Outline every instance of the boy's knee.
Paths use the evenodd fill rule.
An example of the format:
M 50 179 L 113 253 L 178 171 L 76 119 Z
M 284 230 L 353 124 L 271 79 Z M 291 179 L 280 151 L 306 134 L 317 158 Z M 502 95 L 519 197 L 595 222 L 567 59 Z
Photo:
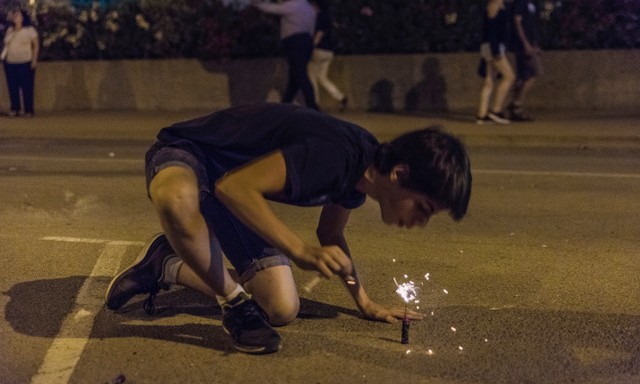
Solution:
M 283 326 L 288 324 L 292 322 L 297 317 L 299 310 L 299 301 L 294 303 L 280 303 L 277 305 L 273 305 L 267 308 L 263 308 L 267 316 L 269 323 L 274 326 Z
M 190 185 L 173 185 L 160 186 L 151 191 L 151 195 L 152 201 L 156 210 L 161 217 L 166 219 L 173 225 L 180 227 L 185 226 L 192 216 L 199 213 L 199 201 L 198 192 L 193 190 Z

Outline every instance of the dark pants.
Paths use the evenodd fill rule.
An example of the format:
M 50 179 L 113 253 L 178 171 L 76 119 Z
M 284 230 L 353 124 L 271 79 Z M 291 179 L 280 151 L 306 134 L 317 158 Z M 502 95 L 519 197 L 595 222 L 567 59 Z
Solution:
M 302 90 L 305 101 L 307 107 L 318 110 L 319 109 L 316 103 L 313 87 L 308 77 L 307 67 L 312 55 L 313 47 L 312 37 L 308 34 L 304 33 L 294 35 L 282 40 L 282 42 L 287 59 L 289 68 L 289 76 L 287 88 L 281 102 L 291 103 L 294 99 L 299 90 Z
M 8 90 L 10 98 L 10 111 L 18 113 L 21 111 L 21 99 L 20 95 L 22 91 L 22 97 L 24 104 L 24 113 L 34 114 L 34 86 L 35 70 L 31 68 L 31 62 L 15 64 L 5 62 L 4 66 L 7 82 Z

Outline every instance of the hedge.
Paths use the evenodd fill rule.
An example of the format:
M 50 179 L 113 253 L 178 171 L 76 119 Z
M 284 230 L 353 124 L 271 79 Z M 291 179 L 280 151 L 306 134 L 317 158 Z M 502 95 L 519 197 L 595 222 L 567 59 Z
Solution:
M 79 4 L 75 6 L 53 7 L 41 5 L 32 10 L 42 41 L 41 60 L 103 59 L 196 58 L 203 60 L 276 56 L 280 54 L 277 17 L 265 14 L 248 5 L 247 0 L 165 0 L 123 0 Z M 479 47 L 483 2 L 479 0 L 333 0 L 332 7 L 335 29 L 335 46 L 339 54 L 416 53 L 474 51 Z M 542 49 L 632 49 L 640 47 L 640 0 L 545 0 L 537 2 Z

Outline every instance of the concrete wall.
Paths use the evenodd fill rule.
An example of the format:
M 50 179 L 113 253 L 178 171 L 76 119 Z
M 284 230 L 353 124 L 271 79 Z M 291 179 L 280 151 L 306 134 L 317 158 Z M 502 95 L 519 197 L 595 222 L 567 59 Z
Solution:
M 232 105 L 260 101 L 277 101 L 286 84 L 287 70 L 286 62 L 279 58 L 202 63 L 196 60 L 160 60 L 43 62 L 38 66 L 36 81 L 36 112 L 76 109 L 105 110 L 130 109 L 147 110 L 217 109 Z M 350 106 L 356 109 L 438 111 L 472 111 L 476 109 L 482 80 L 475 74 L 479 56 L 473 53 L 441 54 L 354 56 L 337 56 L 332 65 L 329 77 L 348 95 Z M 617 50 L 613 51 L 545 51 L 543 58 L 545 73 L 531 93 L 529 103 L 530 108 L 552 110 L 575 109 L 613 111 L 640 111 L 640 50 Z M 338 105 L 324 91 L 319 98 L 323 107 L 334 108 Z M 0 109 L 9 108 L 6 87 L 0 86 Z

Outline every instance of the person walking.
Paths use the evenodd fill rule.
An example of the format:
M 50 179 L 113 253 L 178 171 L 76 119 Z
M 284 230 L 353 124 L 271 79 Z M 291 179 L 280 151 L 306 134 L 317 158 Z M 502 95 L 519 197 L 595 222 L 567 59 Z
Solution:
M 252 0 L 252 5 L 264 12 L 280 16 L 280 37 L 288 63 L 288 84 L 282 99 L 283 103 L 292 103 L 298 92 L 302 91 L 306 106 L 319 111 L 312 85 L 308 76 L 308 65 L 311 59 L 313 48 L 313 42 L 312 38 L 315 28 L 316 12 L 308 0 L 289 0 L 279 3 L 270 3 L 259 0 Z
M 314 48 L 309 66 L 309 76 L 315 92 L 316 101 L 319 101 L 319 85 L 323 87 L 334 100 L 338 101 L 340 111 L 344 111 L 347 107 L 348 99 L 332 81 L 328 77 L 328 72 L 334 56 L 332 31 L 333 29 L 328 0 L 313 0 L 312 3 L 317 12 L 316 27 L 313 40 L 314 44 Z
M 506 98 L 516 78 L 506 56 L 506 46 L 508 38 L 508 20 L 504 0 L 488 0 L 483 16 L 482 41 L 480 48 L 481 66 L 484 70 L 480 73 L 485 77 L 481 92 L 479 108 L 476 123 L 480 125 L 493 123 L 506 124 L 511 123 L 505 116 L 503 111 Z M 499 74 L 501 76 L 496 87 L 494 83 Z M 489 110 L 491 97 L 494 92 L 493 101 Z
M 528 121 L 533 120 L 532 116 L 526 113 L 523 107 L 526 97 L 536 81 L 543 72 L 541 60 L 541 55 L 542 51 L 538 43 L 539 39 L 537 24 L 537 9 L 534 1 L 530 0 L 514 0 L 512 7 L 513 22 L 512 35 L 512 48 L 515 54 L 516 60 L 516 80 L 513 94 L 513 98 L 507 109 L 509 113 L 509 118 L 513 121 Z
M 378 202 L 383 223 L 409 228 L 426 226 L 433 215 L 446 210 L 456 222 L 465 216 L 470 199 L 472 179 L 469 158 L 461 141 L 440 129 L 432 127 L 405 133 L 387 143 L 381 143 L 362 127 L 298 105 L 273 103 L 262 103 L 231 108 L 162 129 L 146 155 L 147 191 L 164 232 L 153 237 L 143 249 L 137 261 L 114 278 L 106 291 L 106 306 L 115 311 L 136 295 L 149 294 L 144 307 L 152 310 L 155 294 L 175 283 L 194 289 L 217 301 L 222 309 L 222 324 L 236 350 L 252 354 L 273 353 L 281 349 L 281 337 L 273 327 L 286 325 L 295 319 L 299 311 L 300 301 L 290 262 L 305 270 L 314 270 L 326 278 L 339 277 L 365 319 L 394 323 L 406 316 L 413 320 L 423 319 L 422 313 L 376 303 L 368 296 L 354 266 L 344 233 L 351 211 L 363 205 L 367 197 Z M 306 242 L 273 212 L 268 201 L 303 207 L 322 206 L 316 231 L 318 245 Z M 234 268 L 231 272 L 225 267 L 224 256 Z
M 29 14 L 25 10 L 16 9 L 8 11 L 8 19 L 12 24 L 7 30 L 4 37 L 4 47 L 0 56 L 3 62 L 10 99 L 9 117 L 14 117 L 23 112 L 25 117 L 30 117 L 34 115 L 34 94 L 35 72 L 38 60 L 39 49 L 38 32 L 31 22 Z

